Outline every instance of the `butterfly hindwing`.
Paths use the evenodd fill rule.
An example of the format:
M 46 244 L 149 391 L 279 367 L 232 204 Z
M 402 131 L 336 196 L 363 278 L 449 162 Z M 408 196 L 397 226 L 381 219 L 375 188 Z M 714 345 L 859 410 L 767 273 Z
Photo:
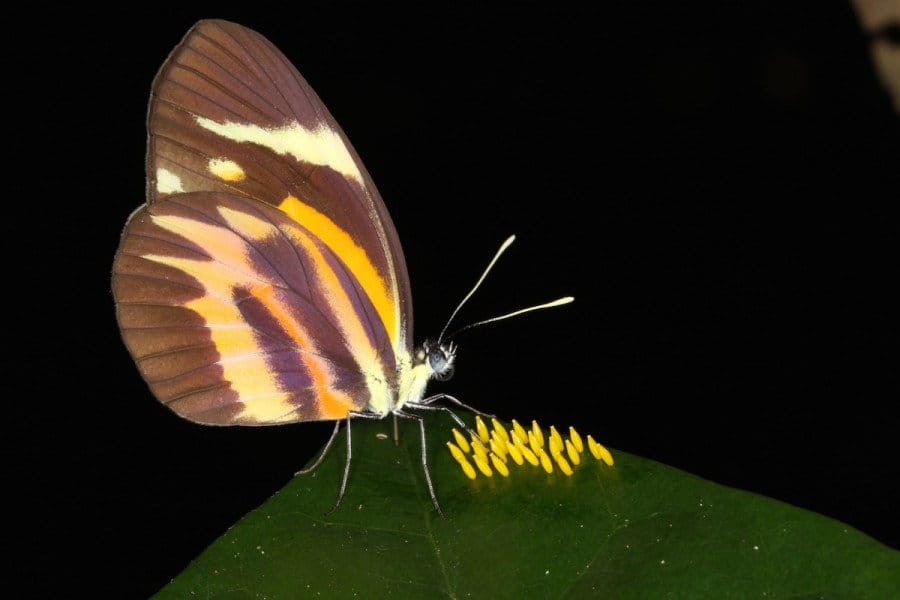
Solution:
M 207 424 L 266 424 L 345 417 L 348 411 L 391 401 L 396 369 L 387 330 L 362 287 L 340 258 L 324 241 L 281 211 L 260 201 L 224 193 L 197 192 L 168 196 L 138 210 L 127 223 L 113 269 L 113 286 L 119 321 L 125 342 L 156 397 L 183 417 Z
M 275 207 L 311 231 L 340 256 L 352 276 L 360 282 L 389 334 L 391 350 L 405 361 L 411 344 L 412 312 L 408 277 L 402 250 L 391 219 L 371 179 L 343 132 L 309 85 L 283 54 L 261 35 L 245 27 L 225 21 L 207 20 L 197 23 L 167 59 L 154 81 L 148 115 L 148 202 L 190 192 L 223 192 L 256 199 Z

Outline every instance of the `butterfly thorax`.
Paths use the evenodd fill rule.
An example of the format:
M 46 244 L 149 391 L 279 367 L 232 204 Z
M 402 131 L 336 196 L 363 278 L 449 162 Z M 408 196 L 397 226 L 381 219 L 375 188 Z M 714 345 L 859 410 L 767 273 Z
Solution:
M 428 381 L 433 378 L 439 381 L 445 381 L 452 377 L 455 367 L 456 346 L 452 344 L 442 344 L 426 341 L 415 353 L 411 359 L 398 367 L 398 392 L 395 405 L 385 412 L 375 407 L 370 407 L 384 414 L 402 409 L 408 402 L 418 402 L 423 398 Z

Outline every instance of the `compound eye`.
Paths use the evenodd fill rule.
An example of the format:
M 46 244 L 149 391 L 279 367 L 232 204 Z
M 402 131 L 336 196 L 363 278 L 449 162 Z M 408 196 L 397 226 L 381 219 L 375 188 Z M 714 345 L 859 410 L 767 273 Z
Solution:
M 436 348 L 429 351 L 428 356 L 429 363 L 433 371 L 437 374 L 441 373 L 447 369 L 447 357 L 440 349 Z

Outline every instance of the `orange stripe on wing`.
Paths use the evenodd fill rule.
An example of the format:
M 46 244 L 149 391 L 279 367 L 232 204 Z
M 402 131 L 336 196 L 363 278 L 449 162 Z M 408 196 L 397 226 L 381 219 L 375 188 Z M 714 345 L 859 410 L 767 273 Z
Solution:
M 301 350 L 301 358 L 313 381 L 312 387 L 316 392 L 321 416 L 326 419 L 338 419 L 346 417 L 348 412 L 355 407 L 353 400 L 347 394 L 335 390 L 333 386 L 334 378 L 328 363 L 318 356 L 319 350 L 314 341 L 301 325 L 293 318 L 288 309 L 277 297 L 273 285 L 262 282 L 250 289 L 250 294 L 262 304 Z M 226 221 L 231 229 L 251 239 L 262 242 L 279 234 L 277 229 L 273 224 L 238 210 L 233 210 L 226 207 L 219 207 L 218 212 Z M 315 256 L 320 256 L 314 243 L 310 245 L 316 253 L 309 256 L 320 279 L 322 275 L 322 261 L 316 261 Z M 325 289 L 341 284 L 335 279 L 324 284 Z M 358 339 L 353 346 L 354 357 L 359 361 L 356 350 L 360 345 Z M 325 296 L 331 301 L 332 293 L 326 290 Z M 331 274 L 329 267 L 325 264 L 324 269 Z M 304 247 L 308 254 L 310 248 Z
M 292 313 L 290 308 L 278 294 L 282 281 L 262 272 L 255 265 L 248 240 L 263 242 L 281 233 L 274 224 L 242 211 L 221 206 L 216 210 L 226 222 L 225 226 L 173 215 L 150 216 L 156 225 L 200 244 L 209 258 L 198 259 L 164 255 L 146 254 L 143 258 L 179 269 L 200 282 L 206 294 L 183 305 L 199 314 L 208 323 L 238 325 L 246 322 L 234 299 L 234 290 L 245 289 L 261 304 L 298 348 L 301 361 L 310 377 L 321 419 L 338 419 L 346 417 L 349 411 L 360 407 L 360 401 L 335 388 L 336 378 L 328 360 L 321 356 L 315 340 Z M 364 374 L 371 407 L 385 414 L 389 408 L 391 395 L 378 354 L 347 292 L 326 258 L 321 243 L 303 228 L 286 225 L 284 233 L 304 256 L 313 285 L 319 290 L 359 369 Z M 243 410 L 236 420 L 262 422 L 274 422 L 293 419 L 297 406 L 290 391 L 283 391 L 264 354 L 251 352 L 257 345 L 255 330 L 209 330 L 221 358 L 217 363 L 223 368 L 223 377 L 239 395 Z M 369 263 L 370 275 L 377 278 L 374 268 Z
M 400 331 L 399 307 L 384 277 L 380 275 L 363 248 L 356 244 L 352 237 L 325 215 L 291 195 L 286 197 L 279 206 L 280 209 L 319 239 L 344 263 L 366 293 L 380 318 L 388 334 L 392 347 L 396 348 L 402 337 Z
M 332 386 L 332 373 L 326 362 L 317 355 L 318 351 L 314 343 L 307 333 L 289 314 L 275 296 L 272 286 L 259 286 L 250 291 L 251 295 L 263 305 L 301 349 L 301 359 L 312 380 L 312 387 L 316 391 L 320 414 L 323 419 L 339 419 L 347 417 L 348 412 L 354 408 L 353 400 L 345 393 L 335 390 Z
M 373 345 L 362 323 L 362 317 L 357 311 L 337 275 L 330 266 L 315 240 L 300 228 L 288 227 L 286 232 L 306 254 L 312 265 L 319 291 L 326 297 L 329 307 L 337 322 L 361 371 L 365 375 L 369 396 L 369 407 L 378 412 L 385 414 L 389 411 L 391 402 L 391 393 L 385 381 L 384 369 L 376 349 Z
M 264 422 L 274 422 L 285 418 L 296 408 L 290 401 L 290 394 L 280 391 L 275 376 L 271 371 L 264 355 L 260 354 L 248 354 L 249 349 L 259 347 L 253 329 L 232 329 L 208 328 L 209 334 L 221 358 L 216 362 L 222 367 L 222 377 L 238 395 L 243 407 L 242 412 L 235 416 L 235 421 Z M 146 259 L 177 268 L 191 275 L 208 287 L 208 295 L 184 303 L 185 307 L 199 314 L 208 323 L 241 325 L 246 323 L 238 308 L 216 296 L 213 289 L 217 284 L 212 282 L 221 275 L 221 266 L 214 262 L 200 261 L 155 255 L 145 255 Z
M 190 239 L 203 241 L 203 247 L 213 260 L 186 258 L 146 253 L 142 258 L 181 270 L 196 279 L 204 288 L 206 294 L 182 305 L 198 314 L 207 322 L 218 325 L 207 329 L 220 357 L 217 363 L 222 369 L 222 377 L 239 396 L 243 411 L 234 417 L 234 421 L 264 423 L 292 419 L 296 407 L 291 401 L 292 395 L 281 390 L 264 354 L 252 352 L 259 349 L 254 330 L 237 328 L 223 329 L 223 325 L 244 325 L 246 322 L 238 307 L 233 304 L 232 293 L 235 288 L 247 281 L 266 283 L 265 279 L 253 268 L 244 251 L 246 247 L 243 241 L 231 231 L 193 219 L 168 215 L 158 216 L 151 215 L 152 221 L 162 228 Z

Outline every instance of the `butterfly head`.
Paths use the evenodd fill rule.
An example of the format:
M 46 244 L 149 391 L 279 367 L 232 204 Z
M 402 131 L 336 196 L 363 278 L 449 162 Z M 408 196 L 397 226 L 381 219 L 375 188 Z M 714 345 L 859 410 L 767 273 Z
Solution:
M 455 368 L 454 364 L 456 355 L 457 347 L 452 342 L 443 344 L 427 341 L 426 340 L 420 353 L 423 361 L 427 361 L 430 376 L 440 381 L 445 381 L 451 378 L 454 373 Z

